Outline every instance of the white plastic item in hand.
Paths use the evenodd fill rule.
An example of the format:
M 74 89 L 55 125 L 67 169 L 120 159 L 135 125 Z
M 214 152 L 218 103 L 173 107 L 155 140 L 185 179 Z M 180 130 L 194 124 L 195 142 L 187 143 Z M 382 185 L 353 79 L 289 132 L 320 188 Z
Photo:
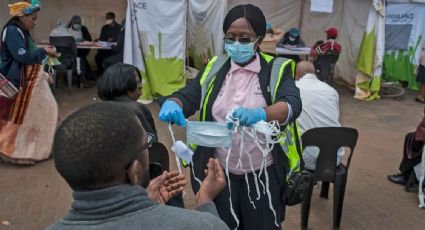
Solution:
M 176 142 L 173 130 L 172 129 L 171 123 L 170 122 L 168 127 L 172 138 L 173 146 L 177 143 Z M 181 170 L 180 160 L 177 154 L 175 152 L 175 158 L 178 169 L 180 174 L 182 174 L 182 168 Z
M 181 141 L 179 140 L 178 142 L 177 140 L 171 148 L 174 153 L 181 159 L 185 161 L 189 164 L 192 163 L 192 157 L 194 153 L 193 152 L 188 146 Z

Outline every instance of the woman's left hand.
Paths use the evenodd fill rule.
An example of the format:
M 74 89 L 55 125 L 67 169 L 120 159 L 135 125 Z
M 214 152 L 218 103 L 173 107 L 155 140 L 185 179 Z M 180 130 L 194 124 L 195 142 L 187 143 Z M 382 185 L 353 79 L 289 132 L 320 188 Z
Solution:
M 44 47 L 44 51 L 46 52 L 46 54 L 52 57 L 57 57 L 57 53 L 55 47 L 47 47 L 45 49 Z
M 262 120 L 264 120 L 265 121 L 267 117 L 265 109 L 261 107 L 254 109 L 250 109 L 242 107 L 237 108 L 232 114 L 234 118 L 238 118 L 241 125 L 246 126 L 250 126 Z

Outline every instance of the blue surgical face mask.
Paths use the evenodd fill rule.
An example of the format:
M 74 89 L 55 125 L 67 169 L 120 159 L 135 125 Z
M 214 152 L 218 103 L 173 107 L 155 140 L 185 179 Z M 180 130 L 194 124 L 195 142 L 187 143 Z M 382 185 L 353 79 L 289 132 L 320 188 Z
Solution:
M 241 64 L 247 63 L 255 54 L 254 45 L 255 47 L 255 42 L 248 43 L 246 44 L 242 44 L 237 41 L 231 44 L 229 43 L 225 43 L 225 49 L 230 58 L 236 63 Z
M 81 27 L 83 27 L 79 24 L 73 24 L 72 27 L 75 31 L 81 30 Z
M 230 148 L 232 145 L 232 135 L 231 131 L 227 128 L 227 124 L 225 123 L 212 122 L 188 121 L 186 131 L 187 143 L 191 144 L 195 144 L 200 146 L 211 147 L 219 147 Z

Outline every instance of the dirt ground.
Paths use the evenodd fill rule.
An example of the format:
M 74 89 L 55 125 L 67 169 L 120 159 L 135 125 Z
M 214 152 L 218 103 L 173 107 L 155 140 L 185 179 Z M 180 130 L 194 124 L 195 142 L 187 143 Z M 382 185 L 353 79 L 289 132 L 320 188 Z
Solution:
M 401 186 L 395 185 L 387 181 L 386 175 L 397 172 L 399 163 L 401 158 L 404 135 L 408 132 L 413 131 L 423 116 L 424 106 L 413 101 L 414 93 L 408 93 L 403 100 L 386 99 L 369 102 L 360 101 L 352 98 L 353 93 L 346 88 L 337 87 L 340 94 L 341 122 L 343 126 L 356 128 L 359 132 L 359 139 L 353 157 L 349 173 L 341 225 L 341 229 L 413 229 L 421 230 L 425 229 L 425 210 L 418 208 L 417 194 L 405 192 Z M 18 166 L 0 162 L 0 229 L 42 229 L 63 216 L 68 212 L 72 198 L 70 189 L 54 168 L 54 162 L 50 159 L 32 166 Z M 332 191 L 329 200 L 319 198 L 320 185 L 313 194 L 310 216 L 309 229 L 332 229 Z M 96 96 L 95 89 L 80 89 L 74 88 L 72 94 L 68 97 L 63 86 L 56 95 L 62 118 L 84 105 L 92 102 Z M 300 229 L 300 206 L 287 208 L 286 218 L 284 229 Z M 159 131 L 160 141 L 170 147 L 171 139 L 166 125 L 157 120 L 157 127 Z M 190 208 L 194 206 L 194 197 L 190 187 L 186 188 L 185 205 Z M 149 105 L 156 119 L 159 109 L 156 104 Z M 184 139 L 184 130 L 175 128 L 178 139 Z M 175 167 L 175 162 L 171 156 L 171 165 Z M 9 222 L 10 226 L 3 225 Z

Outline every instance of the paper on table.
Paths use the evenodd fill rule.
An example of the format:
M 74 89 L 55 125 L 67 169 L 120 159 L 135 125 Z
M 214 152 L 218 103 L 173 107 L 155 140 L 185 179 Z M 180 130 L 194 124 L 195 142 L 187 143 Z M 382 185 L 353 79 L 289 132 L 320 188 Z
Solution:
M 309 9 L 313 12 L 319 12 L 332 13 L 333 11 L 333 0 L 311 0 L 311 9 Z
M 292 48 L 287 48 L 288 50 L 297 51 L 309 51 L 312 49 L 309 47 L 294 47 Z

